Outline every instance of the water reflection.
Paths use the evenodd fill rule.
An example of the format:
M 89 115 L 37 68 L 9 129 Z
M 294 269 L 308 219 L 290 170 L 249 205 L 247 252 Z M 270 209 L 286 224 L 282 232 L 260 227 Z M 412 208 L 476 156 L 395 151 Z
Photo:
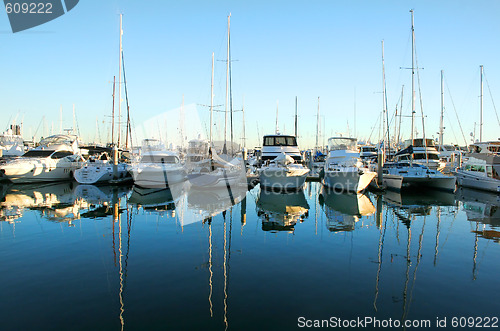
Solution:
M 187 197 L 188 209 L 194 213 L 193 217 L 198 220 L 204 220 L 215 216 L 227 210 L 231 207 L 241 202 L 246 196 L 246 185 L 242 186 L 234 185 L 229 188 L 216 188 L 208 190 L 209 189 L 195 188 L 191 187 L 188 191 Z
M 304 219 L 308 217 L 309 206 L 306 199 L 303 191 L 295 192 L 283 193 L 264 190 L 260 190 L 256 205 L 257 207 L 257 214 L 262 221 L 262 231 L 286 231 L 293 232 L 297 222 L 303 222 Z
M 456 193 L 458 201 L 461 201 L 464 210 L 465 210 L 468 220 L 490 225 L 494 228 L 500 227 L 500 195 L 493 193 L 466 188 L 459 188 Z
M 364 216 L 369 216 L 374 214 L 376 210 L 370 199 L 365 194 L 353 194 L 334 191 L 323 187 L 318 197 L 320 205 L 322 208 L 327 218 L 326 226 L 328 230 L 332 232 L 347 231 L 353 231 L 355 228 L 355 224 Z
M 50 221 L 59 222 L 67 222 L 72 226 L 72 221 L 80 218 L 80 210 L 85 208 L 89 205 L 84 201 L 77 201 L 76 197 L 73 190 L 73 183 L 69 182 L 60 182 L 62 183 L 32 184 L 9 185 L 0 205 L 2 212 L 2 218 L 10 222 L 20 218 L 25 210 L 36 210 L 40 212 L 43 217 Z
M 186 192 L 186 182 L 175 184 L 170 186 L 171 187 L 165 189 L 155 188 L 144 188 L 136 186 L 133 187 L 132 192 L 127 202 L 137 208 L 141 208 L 148 212 L 155 212 L 161 214 L 167 214 L 167 216 L 174 217 L 176 216 L 175 209 L 176 211 L 176 205 L 179 205 Z

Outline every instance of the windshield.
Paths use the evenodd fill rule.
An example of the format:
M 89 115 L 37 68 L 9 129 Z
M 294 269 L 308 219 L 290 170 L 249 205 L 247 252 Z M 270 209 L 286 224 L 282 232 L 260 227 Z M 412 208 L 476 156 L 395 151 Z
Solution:
M 331 138 L 328 140 L 329 150 L 353 150 L 357 151 L 357 139 L 355 138 Z
M 30 150 L 23 155 L 23 157 L 46 157 L 50 156 L 53 152 L 54 151 L 48 150 Z
M 297 142 L 295 137 L 291 136 L 268 136 L 264 137 L 264 142 L 263 146 L 297 146 Z

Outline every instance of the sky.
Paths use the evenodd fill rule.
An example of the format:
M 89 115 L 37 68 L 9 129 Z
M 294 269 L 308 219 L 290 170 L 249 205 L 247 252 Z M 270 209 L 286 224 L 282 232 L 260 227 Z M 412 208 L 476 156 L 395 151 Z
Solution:
M 212 51 L 215 55 L 214 103 L 217 110 L 225 110 L 227 17 L 231 13 L 231 56 L 234 141 L 242 141 L 244 107 L 246 147 L 259 146 L 263 135 L 275 133 L 277 108 L 279 132 L 293 134 L 296 96 L 298 101 L 299 141 L 300 148 L 311 148 L 316 144 L 318 99 L 320 116 L 320 142 L 331 136 L 348 135 L 375 142 L 380 136 L 380 119 L 383 106 L 382 43 L 383 39 L 387 103 L 390 120 L 390 135 L 395 131 L 394 112 L 397 106 L 402 113 L 401 138 L 410 137 L 411 91 L 411 20 L 410 8 L 414 10 L 416 57 L 419 69 L 415 77 L 416 101 L 416 135 L 422 136 L 422 111 L 424 115 L 426 137 L 438 138 L 441 107 L 441 69 L 444 73 L 445 142 L 463 145 L 479 137 L 480 65 L 484 66 L 484 113 L 483 140 L 495 140 L 500 138 L 496 104 L 500 107 L 500 26 L 498 1 L 255 1 L 190 1 L 82 0 L 73 10 L 50 22 L 22 32 L 12 33 L 6 12 L 0 9 L 0 129 L 4 130 L 15 121 L 23 124 L 24 139 L 38 138 L 59 131 L 61 107 L 63 128 L 77 127 L 84 141 L 110 142 L 113 77 L 118 76 L 119 58 L 119 13 L 123 14 L 123 46 L 129 103 L 136 142 L 147 136 L 175 144 L 194 138 L 208 136 Z M 224 140 L 224 112 L 214 114 L 213 140 Z M 123 100 L 122 113 L 127 108 Z M 403 89 L 402 109 L 400 100 Z

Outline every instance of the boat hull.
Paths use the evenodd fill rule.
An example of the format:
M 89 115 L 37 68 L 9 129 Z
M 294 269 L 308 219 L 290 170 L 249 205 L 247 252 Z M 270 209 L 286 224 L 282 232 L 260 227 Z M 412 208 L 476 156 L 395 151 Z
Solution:
M 495 179 L 484 176 L 480 176 L 466 172 L 466 171 L 459 170 L 455 173 L 457 180 L 457 184 L 460 186 L 482 190 L 486 191 L 495 192 L 500 192 L 500 180 Z
M 364 190 L 376 176 L 376 172 L 366 171 L 359 171 L 357 168 L 353 171 L 325 171 L 323 181 L 323 185 L 333 189 L 342 191 L 351 192 L 360 192 Z
M 56 181 L 71 180 L 73 177 L 73 173 L 82 166 L 77 162 L 55 162 L 49 159 L 50 160 L 45 160 L 30 162 L 19 162 L 7 163 L 0 168 L 0 178 L 12 181 L 12 182 L 17 183 L 47 182 Z
M 259 179 L 261 188 L 277 191 L 291 191 L 298 190 L 302 189 L 305 183 L 309 169 L 305 169 L 301 171 L 289 171 L 285 168 L 281 169 L 263 168 L 259 170 Z
M 134 180 L 134 184 L 141 187 L 150 188 L 165 188 L 177 183 L 180 183 L 186 180 L 186 170 L 182 167 L 160 167 L 153 166 L 149 167 L 133 168 L 131 172 Z
M 74 172 L 74 177 L 77 182 L 81 184 L 91 184 L 104 183 L 109 182 L 115 179 L 123 179 L 129 175 L 127 169 L 127 164 L 118 164 L 116 170 L 116 176 L 113 169 L 113 164 L 102 164 L 100 165 L 87 165 L 79 169 Z

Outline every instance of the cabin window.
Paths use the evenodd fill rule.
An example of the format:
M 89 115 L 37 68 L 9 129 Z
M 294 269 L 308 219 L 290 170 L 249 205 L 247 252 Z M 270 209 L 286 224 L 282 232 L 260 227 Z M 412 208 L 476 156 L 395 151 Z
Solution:
M 50 156 L 53 152 L 54 151 L 48 150 L 30 150 L 23 155 L 23 157 L 46 157 Z
M 485 172 L 485 170 L 484 166 L 476 165 L 466 165 L 465 170 L 470 171 L 481 172 Z
M 271 136 L 269 137 L 265 137 L 264 140 L 264 146 L 297 146 L 296 138 L 292 136 Z

